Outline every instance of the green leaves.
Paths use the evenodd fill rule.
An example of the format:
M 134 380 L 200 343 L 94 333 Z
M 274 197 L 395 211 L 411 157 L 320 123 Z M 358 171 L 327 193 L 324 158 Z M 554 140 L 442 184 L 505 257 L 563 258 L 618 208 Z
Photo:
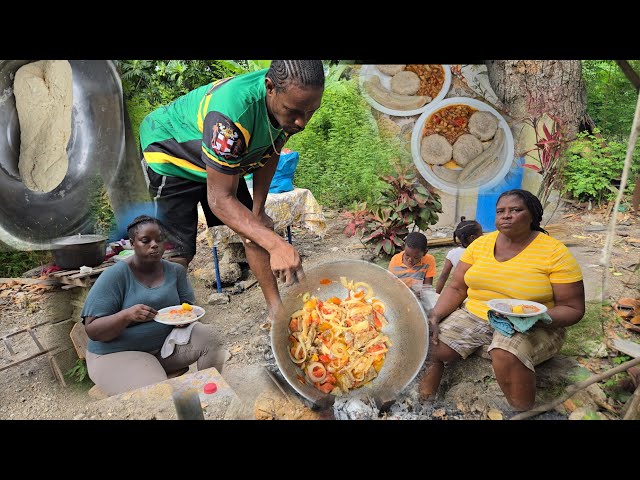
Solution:
M 258 64 L 250 64 L 246 61 L 212 60 L 122 60 L 117 61 L 120 70 L 124 93 L 127 100 L 146 101 L 155 106 L 164 105 L 193 89 L 207 84 L 213 81 L 233 75 L 246 72 L 253 68 L 257 68 Z M 252 62 L 266 62 L 264 61 L 248 61 Z
M 310 189 L 320 203 L 334 207 L 342 207 L 357 202 L 374 200 L 385 187 L 385 182 L 378 177 L 379 173 L 384 175 L 391 172 L 391 160 L 399 158 L 409 158 L 409 154 L 402 147 L 396 138 L 388 139 L 382 138 L 379 134 L 377 125 L 371 114 L 371 109 L 360 94 L 354 80 L 344 79 L 344 65 L 331 67 L 328 74 L 321 106 L 302 133 L 294 135 L 287 143 L 287 148 L 300 152 L 300 162 L 295 173 L 294 184 L 299 187 Z
M 617 194 L 617 189 L 611 184 L 620 178 L 626 152 L 626 145 L 622 143 L 599 136 L 599 130 L 595 129 L 593 135 L 586 132 L 579 133 L 576 140 L 570 143 L 566 153 L 566 164 L 562 173 L 564 191 L 571 193 L 574 197 L 584 201 L 591 200 L 599 202 L 611 199 Z M 637 160 L 632 168 L 632 173 L 637 173 L 639 164 Z M 633 158 L 638 159 L 640 150 L 636 148 Z
M 74 380 L 78 383 L 83 382 L 88 376 L 88 372 L 85 360 L 83 359 L 78 359 L 73 367 L 66 372 L 65 371 L 65 376 Z

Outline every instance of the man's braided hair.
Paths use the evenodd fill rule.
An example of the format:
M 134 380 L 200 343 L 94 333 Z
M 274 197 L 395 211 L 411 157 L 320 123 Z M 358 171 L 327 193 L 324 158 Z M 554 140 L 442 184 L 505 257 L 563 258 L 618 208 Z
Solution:
M 275 89 L 278 93 L 287 89 L 289 85 L 295 85 L 299 87 L 308 88 L 324 87 L 324 71 L 322 62 L 319 60 L 273 60 L 266 75 L 273 82 Z

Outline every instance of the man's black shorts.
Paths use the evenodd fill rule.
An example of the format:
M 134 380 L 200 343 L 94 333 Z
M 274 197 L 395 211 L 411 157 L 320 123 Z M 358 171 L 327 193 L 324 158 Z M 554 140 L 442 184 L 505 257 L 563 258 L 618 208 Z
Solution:
M 155 216 L 165 225 L 169 238 L 181 256 L 191 258 L 195 256 L 198 218 L 197 204 L 201 203 L 208 227 L 216 226 L 224 224 L 212 213 L 207 200 L 207 184 L 178 177 L 160 175 L 153 171 L 143 158 L 142 165 L 149 187 L 150 194 L 155 206 Z M 237 195 L 238 200 L 250 210 L 252 210 L 253 202 L 244 178 L 240 177 L 238 186 Z

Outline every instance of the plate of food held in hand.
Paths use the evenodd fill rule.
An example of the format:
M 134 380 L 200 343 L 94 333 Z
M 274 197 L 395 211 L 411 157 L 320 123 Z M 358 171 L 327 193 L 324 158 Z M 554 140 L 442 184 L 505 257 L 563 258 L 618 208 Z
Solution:
M 205 310 L 201 307 L 185 303 L 183 304 L 175 306 L 166 307 L 158 311 L 155 321 L 161 323 L 169 325 L 184 325 L 192 323 L 198 320 L 204 316 Z
M 539 302 L 514 299 L 494 299 L 488 301 L 487 305 L 493 310 L 504 315 L 508 315 L 520 317 L 529 317 L 541 314 L 547 312 L 547 307 Z
M 366 101 L 374 108 L 379 111 L 394 116 L 406 116 L 419 115 L 429 106 L 437 103 L 444 98 L 448 91 L 451 83 L 451 73 L 448 65 L 424 65 L 420 64 L 394 65 L 362 65 L 359 76 L 360 88 Z
M 464 97 L 449 98 L 427 108 L 417 120 L 412 133 L 411 147 L 414 164 L 425 180 L 437 188 L 448 193 L 456 193 L 481 187 L 490 188 L 496 185 L 505 177 L 512 165 L 514 158 L 514 144 L 512 132 L 504 117 L 489 105 L 478 100 Z

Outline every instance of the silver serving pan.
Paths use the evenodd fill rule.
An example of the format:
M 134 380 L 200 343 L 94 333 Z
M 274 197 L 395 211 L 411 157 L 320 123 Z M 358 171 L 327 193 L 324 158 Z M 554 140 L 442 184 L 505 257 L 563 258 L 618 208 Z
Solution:
M 424 309 L 416 297 L 407 286 L 388 271 L 374 264 L 359 260 L 341 260 L 333 262 L 325 263 L 305 271 L 306 279 L 303 283 L 295 284 L 285 290 L 282 295 L 283 308 L 277 315 L 271 330 L 271 343 L 276 363 L 288 383 L 300 394 L 308 400 L 319 406 L 325 407 L 332 404 L 336 397 L 330 394 L 324 394 L 312 385 L 301 384 L 297 378 L 302 372 L 290 359 L 287 350 L 289 346 L 289 333 L 288 326 L 291 314 L 302 307 L 302 295 L 307 291 L 323 300 L 335 296 L 341 298 L 346 297 L 346 290 L 340 282 L 340 277 L 344 276 L 349 280 L 368 282 L 377 298 L 384 302 L 386 307 L 385 316 L 390 324 L 382 330 L 392 340 L 392 345 L 387 354 L 385 363 L 377 377 L 367 385 L 349 392 L 347 396 L 371 395 L 379 406 L 390 403 L 409 385 L 419 372 L 426 358 L 428 350 L 428 324 Z M 332 283 L 325 285 L 320 284 L 320 279 L 331 279 Z

